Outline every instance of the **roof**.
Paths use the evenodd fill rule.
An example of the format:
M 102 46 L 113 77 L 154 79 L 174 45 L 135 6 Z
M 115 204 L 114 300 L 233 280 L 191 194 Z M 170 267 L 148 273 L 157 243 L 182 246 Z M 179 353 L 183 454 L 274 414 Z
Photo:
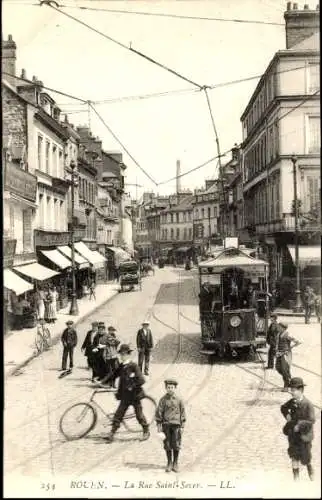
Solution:
M 177 212 L 191 209 L 192 211 L 192 204 L 194 197 L 194 195 L 189 195 L 183 199 L 178 205 L 173 206 L 169 206 L 164 209 L 168 212 Z
M 268 265 L 266 261 L 259 259 L 254 258 L 250 256 L 242 250 L 233 247 L 222 250 L 215 254 L 214 258 L 199 264 L 199 269 L 205 269 L 213 267 L 220 269 L 219 268 L 237 267 L 246 268 L 260 268 L 264 271 L 264 267 Z

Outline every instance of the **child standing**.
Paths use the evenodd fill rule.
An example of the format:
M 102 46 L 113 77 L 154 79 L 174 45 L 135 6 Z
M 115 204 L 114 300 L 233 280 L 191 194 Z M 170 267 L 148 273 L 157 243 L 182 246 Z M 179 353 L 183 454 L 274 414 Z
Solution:
M 159 401 L 156 411 L 155 419 L 157 424 L 158 432 L 163 432 L 165 436 L 164 443 L 164 448 L 166 452 L 167 460 L 166 472 L 170 472 L 172 470 L 175 472 L 179 472 L 178 463 L 179 452 L 181 447 L 181 436 L 186 420 L 184 404 L 180 398 L 175 394 L 178 383 L 175 379 L 168 379 L 164 381 L 165 385 L 166 393 Z
M 293 397 L 281 406 L 281 411 L 287 422 L 283 429 L 283 433 L 288 436 L 288 440 L 289 444 L 288 453 L 292 461 L 292 465 L 294 480 L 299 480 L 299 466 L 300 462 L 307 467 L 308 474 L 311 480 L 314 481 L 314 473 L 311 461 L 312 457 L 311 452 L 313 436 L 313 425 L 315 421 L 315 414 L 313 405 L 304 395 L 304 383 L 302 379 L 298 377 L 291 378 L 289 386 Z

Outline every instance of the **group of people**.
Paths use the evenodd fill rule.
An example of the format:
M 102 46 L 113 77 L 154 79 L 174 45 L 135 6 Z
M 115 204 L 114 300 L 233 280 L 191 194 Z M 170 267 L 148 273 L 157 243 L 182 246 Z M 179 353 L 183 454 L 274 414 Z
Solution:
M 271 323 L 268 329 L 267 338 L 268 346 L 269 344 L 267 369 L 274 369 L 274 366 L 283 379 L 284 385 L 282 391 L 287 392 L 290 390 L 293 397 L 281 406 L 281 411 L 287 422 L 283 428 L 283 432 L 288 438 L 288 453 L 291 460 L 294 480 L 298 480 L 300 463 L 307 466 L 308 473 L 311 480 L 315 479 L 312 464 L 312 455 L 311 451 L 313 436 L 313 425 L 315 421 L 314 405 L 304 396 L 304 388 L 305 384 L 301 378 L 297 377 L 292 378 L 291 374 L 292 356 L 292 349 L 301 343 L 289 334 L 287 324 L 283 322 L 278 322 L 278 316 L 275 314 L 271 314 Z

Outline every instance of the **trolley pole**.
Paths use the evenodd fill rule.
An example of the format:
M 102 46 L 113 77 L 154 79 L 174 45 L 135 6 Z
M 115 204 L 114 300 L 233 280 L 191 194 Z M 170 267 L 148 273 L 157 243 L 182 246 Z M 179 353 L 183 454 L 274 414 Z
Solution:
M 70 166 L 72 171 L 71 194 L 71 214 L 72 218 L 71 225 L 71 246 L 72 268 L 72 294 L 71 305 L 69 313 L 71 315 L 78 315 L 79 313 L 77 301 L 76 287 L 75 264 L 75 248 L 74 243 L 75 245 L 74 236 L 74 212 L 75 206 L 74 208 L 75 203 L 74 198 L 75 192 L 74 194 L 75 184 L 75 173 L 76 163 L 73 161 L 71 161 Z
M 300 294 L 300 278 L 299 255 L 299 244 L 298 239 L 299 241 L 298 218 L 299 216 L 297 192 L 297 156 L 292 156 L 291 160 L 293 164 L 293 180 L 294 202 L 295 228 L 295 257 L 296 279 L 296 288 L 295 292 L 296 296 L 296 302 L 295 306 L 293 310 L 295 312 L 302 312 L 303 309 L 302 306 Z

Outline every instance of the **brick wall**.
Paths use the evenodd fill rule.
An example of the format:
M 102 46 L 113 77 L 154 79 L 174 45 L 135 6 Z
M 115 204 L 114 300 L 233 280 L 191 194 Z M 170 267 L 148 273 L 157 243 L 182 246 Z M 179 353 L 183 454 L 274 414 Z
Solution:
M 12 136 L 12 146 L 27 146 L 27 119 L 26 104 L 21 101 L 10 89 L 3 85 L 2 88 L 2 92 L 3 136 Z

